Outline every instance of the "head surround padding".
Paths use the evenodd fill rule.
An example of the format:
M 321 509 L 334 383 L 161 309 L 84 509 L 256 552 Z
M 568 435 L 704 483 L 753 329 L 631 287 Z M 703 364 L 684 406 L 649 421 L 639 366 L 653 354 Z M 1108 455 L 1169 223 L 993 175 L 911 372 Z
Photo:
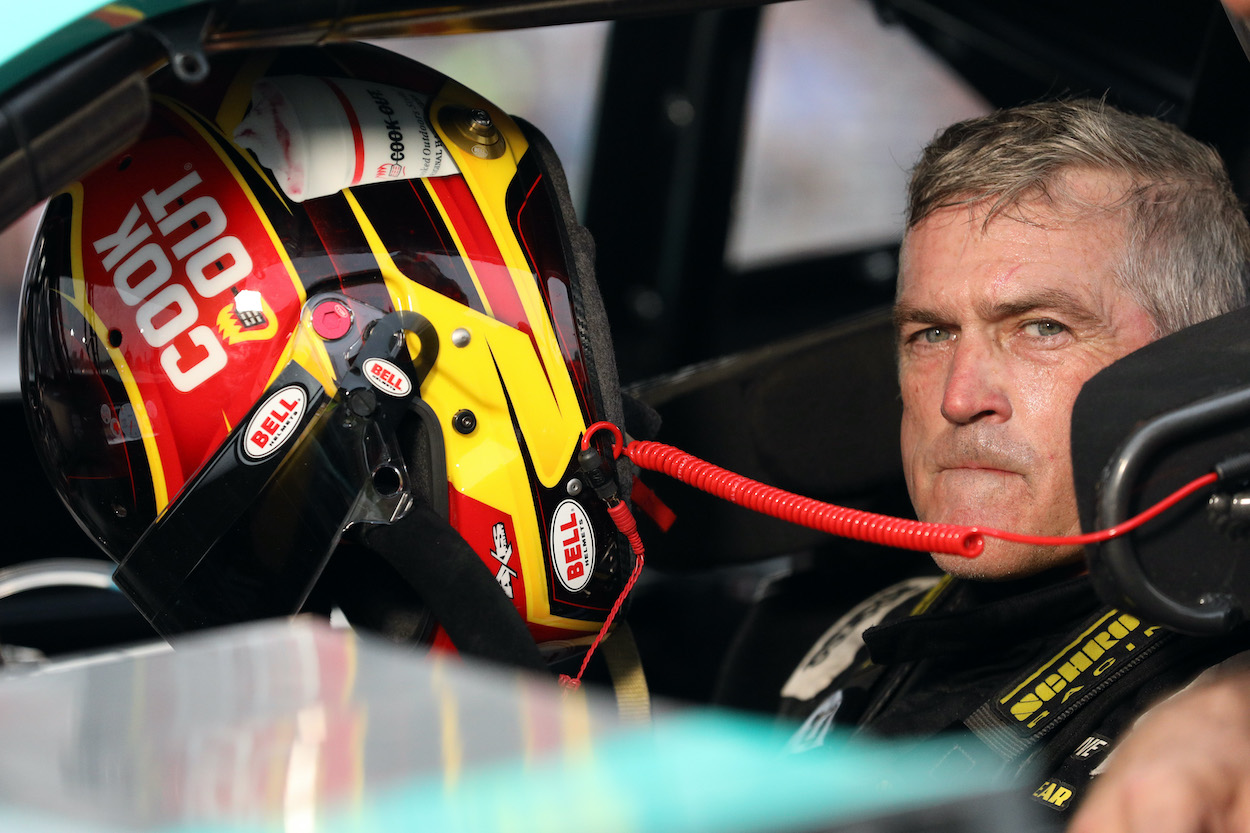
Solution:
M 1082 527 L 1086 532 L 1127 519 L 1229 459 L 1250 451 L 1250 417 L 1218 411 L 1212 407 L 1250 388 L 1250 308 L 1244 308 L 1185 329 L 1150 344 L 1108 366 L 1086 382 L 1073 408 L 1071 444 L 1076 491 Z M 1190 498 L 1126 537 L 1086 548 L 1092 578 L 1101 596 L 1110 604 L 1125 607 L 1159 624 L 1191 632 L 1215 632 L 1233 624 L 1250 597 L 1250 527 L 1222 522 L 1209 511 L 1205 492 Z M 1106 502 L 1118 495 L 1126 500 L 1123 517 L 1107 517 Z M 1219 490 L 1245 491 L 1245 482 L 1221 484 Z M 1134 440 L 1144 436 L 1158 436 L 1144 447 Z M 1212 615 L 1221 596 L 1220 607 L 1234 616 Z M 1197 413 L 1198 421 L 1175 417 Z

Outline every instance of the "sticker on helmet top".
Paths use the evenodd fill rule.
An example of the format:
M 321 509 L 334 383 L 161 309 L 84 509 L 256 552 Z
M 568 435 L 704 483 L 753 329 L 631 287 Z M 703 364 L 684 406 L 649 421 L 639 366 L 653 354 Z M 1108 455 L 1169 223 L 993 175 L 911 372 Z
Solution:
M 301 386 L 290 385 L 275 393 L 266 400 L 248 423 L 243 442 L 243 450 L 246 456 L 255 460 L 266 458 L 275 452 L 294 435 L 307 407 L 307 394 Z
M 460 170 L 427 117 L 429 97 L 411 90 L 357 79 L 296 76 L 273 76 L 257 80 L 252 88 L 251 107 L 233 133 L 238 145 L 255 153 L 261 164 L 271 169 L 284 193 L 295 202 L 326 196 L 349 187 L 381 182 L 453 175 Z
M 365 378 L 375 387 L 386 394 L 398 397 L 407 395 L 411 390 L 411 384 L 407 376 L 394 364 L 386 360 L 378 358 L 372 358 L 365 361 L 363 371 Z
M 595 543 L 593 530 L 583 507 L 574 500 L 566 499 L 556 508 L 551 525 L 551 558 L 554 572 L 562 585 L 568 590 L 574 592 L 582 590 L 589 581 L 595 565 Z

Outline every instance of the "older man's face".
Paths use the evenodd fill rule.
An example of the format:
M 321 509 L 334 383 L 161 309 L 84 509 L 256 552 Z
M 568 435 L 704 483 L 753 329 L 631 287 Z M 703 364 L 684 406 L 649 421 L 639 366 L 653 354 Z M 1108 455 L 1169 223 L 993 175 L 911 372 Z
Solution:
M 919 517 L 925 521 L 977 525 L 1043 535 L 1066 535 L 1079 533 L 1070 456 L 1070 414 L 1081 384 L 1101 368 L 1152 340 L 1155 327 L 1146 312 L 1114 281 L 1113 270 L 1123 251 L 1123 227 L 1114 215 L 1095 210 L 1061 211 L 1038 204 L 1023 206 L 1028 222 L 1000 216 L 983 229 L 985 206 L 950 208 L 935 212 L 910 231 L 905 242 L 896 308 L 903 415 L 901 434 L 902 457 L 910 495 Z M 993 579 L 1025 576 L 1079 558 L 1079 548 L 1040 548 L 988 539 L 984 554 L 975 560 L 936 555 L 939 566 L 955 575 Z M 1094 199 L 1106 199 L 1114 183 L 1088 173 L 1068 183 L 1075 190 Z

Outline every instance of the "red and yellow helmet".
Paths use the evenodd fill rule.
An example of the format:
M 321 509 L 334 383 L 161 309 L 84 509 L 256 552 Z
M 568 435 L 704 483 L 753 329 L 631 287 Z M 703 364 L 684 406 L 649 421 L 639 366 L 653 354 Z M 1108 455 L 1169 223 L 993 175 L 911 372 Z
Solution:
M 383 49 L 341 46 L 219 55 L 206 82 L 184 88 L 171 76 L 153 78 L 152 115 L 140 142 L 50 200 L 28 264 L 21 326 L 22 378 L 37 446 L 63 499 L 85 530 L 119 563 L 116 580 L 162 634 L 299 611 L 324 595 L 332 605 L 357 597 L 414 594 L 439 623 L 491 607 L 515 610 L 537 644 L 566 644 L 596 632 L 634 565 L 597 497 L 582 486 L 576 462 L 579 439 L 591 421 L 621 422 L 619 391 L 587 233 L 575 222 L 559 162 L 542 136 L 452 80 Z

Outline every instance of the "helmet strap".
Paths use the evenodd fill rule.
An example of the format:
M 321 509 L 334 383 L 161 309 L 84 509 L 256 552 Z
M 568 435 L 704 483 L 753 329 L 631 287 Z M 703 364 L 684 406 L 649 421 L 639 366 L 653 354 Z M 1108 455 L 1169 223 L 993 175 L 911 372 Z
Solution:
M 420 598 L 432 616 L 445 630 L 458 651 L 467 655 L 537 670 L 547 670 L 537 646 L 511 602 L 500 590 L 491 573 L 484 568 L 478 555 L 450 524 L 429 507 L 418 503 L 403 517 L 389 524 L 364 526 L 361 532 L 364 543 L 388 562 Z

